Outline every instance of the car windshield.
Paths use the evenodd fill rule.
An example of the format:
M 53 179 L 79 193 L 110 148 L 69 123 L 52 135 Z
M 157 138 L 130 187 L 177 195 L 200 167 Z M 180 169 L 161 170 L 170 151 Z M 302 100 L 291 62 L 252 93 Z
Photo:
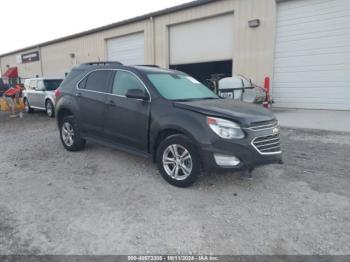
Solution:
M 148 78 L 154 86 L 159 92 L 163 97 L 169 100 L 184 100 L 182 101 L 191 100 L 214 99 L 218 99 L 218 96 L 205 86 L 198 81 L 192 77 L 183 74 L 161 73 L 147 73 Z
M 59 87 L 63 80 L 59 79 L 55 79 L 53 80 L 44 80 L 44 84 L 47 91 L 53 91 L 57 89 Z

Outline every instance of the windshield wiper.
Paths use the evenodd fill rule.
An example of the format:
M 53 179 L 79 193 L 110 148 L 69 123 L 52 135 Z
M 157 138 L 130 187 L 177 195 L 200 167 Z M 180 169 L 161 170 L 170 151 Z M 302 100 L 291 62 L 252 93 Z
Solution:
M 205 97 L 207 98 L 202 98 L 200 99 L 206 100 L 210 100 L 219 99 L 219 97 Z

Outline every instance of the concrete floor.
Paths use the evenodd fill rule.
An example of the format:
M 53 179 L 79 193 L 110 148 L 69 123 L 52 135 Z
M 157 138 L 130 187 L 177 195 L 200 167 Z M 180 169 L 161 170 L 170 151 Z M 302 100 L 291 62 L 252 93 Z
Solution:
M 285 127 L 302 128 L 323 130 L 334 131 L 346 132 L 350 132 L 350 111 L 321 110 L 294 109 L 274 108 L 273 107 L 273 111 L 278 119 L 281 126 Z

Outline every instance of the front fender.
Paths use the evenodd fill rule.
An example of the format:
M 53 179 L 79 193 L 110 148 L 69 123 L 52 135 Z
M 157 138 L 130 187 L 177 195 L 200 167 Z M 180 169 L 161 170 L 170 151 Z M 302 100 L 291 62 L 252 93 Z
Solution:
M 157 115 L 153 115 L 150 125 L 151 130 L 150 135 L 150 148 L 151 153 L 154 153 L 155 144 L 160 133 L 166 130 L 175 130 L 185 135 L 191 139 L 196 146 L 207 145 L 212 143 L 217 140 L 215 136 L 212 135 L 206 122 L 206 118 L 204 115 L 194 112 L 180 109 L 176 109 L 172 112 L 167 114 Z

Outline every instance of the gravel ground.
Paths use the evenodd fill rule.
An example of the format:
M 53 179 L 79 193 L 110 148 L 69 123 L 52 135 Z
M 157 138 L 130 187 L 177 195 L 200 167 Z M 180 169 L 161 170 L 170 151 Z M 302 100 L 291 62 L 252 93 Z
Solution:
M 350 254 L 350 138 L 349 133 L 341 133 L 310 130 L 282 129 L 285 165 L 269 165 L 255 170 L 253 181 L 241 179 L 239 173 L 217 174 L 206 174 L 191 188 L 181 189 L 170 186 L 161 178 L 154 164 L 150 161 L 94 144 L 88 143 L 86 150 L 78 153 L 70 153 L 64 150 L 59 140 L 55 121 L 39 113 L 20 119 L 9 119 L 7 114 L 0 113 L 0 254 L 203 254 Z

